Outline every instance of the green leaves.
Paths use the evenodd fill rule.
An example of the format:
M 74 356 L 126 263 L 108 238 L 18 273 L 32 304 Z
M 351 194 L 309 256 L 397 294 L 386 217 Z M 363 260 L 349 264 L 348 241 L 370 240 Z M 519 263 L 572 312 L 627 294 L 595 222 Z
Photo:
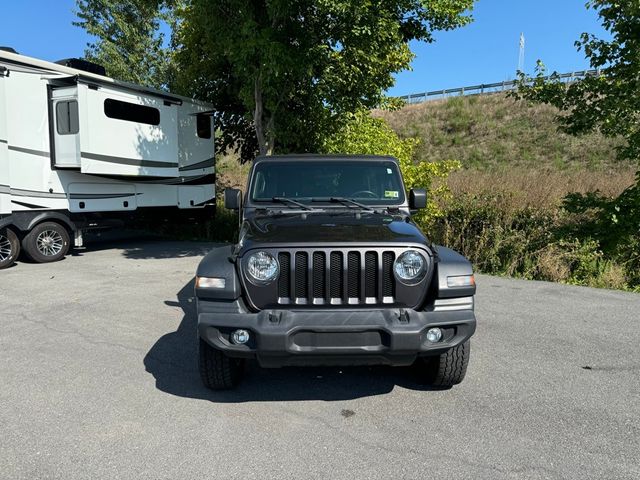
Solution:
M 575 46 L 584 52 L 592 68 L 600 70 L 600 75 L 583 79 L 567 86 L 561 83 L 555 73 L 545 79 L 546 69 L 540 60 L 534 77 L 519 73 L 519 89 L 515 96 L 532 101 L 551 104 L 559 108 L 562 113 L 558 118 L 562 130 L 573 135 L 578 135 L 597 130 L 610 137 L 622 136 L 628 143 L 617 152 L 621 158 L 636 160 L 640 159 L 640 100 L 637 94 L 640 80 L 640 3 L 633 1 L 592 0 L 586 5 L 598 11 L 603 26 L 611 33 L 611 40 L 602 40 L 589 33 L 583 33 Z
M 408 44 L 413 40 L 431 42 L 435 31 L 457 28 L 471 22 L 469 12 L 474 0 L 133 0 L 78 0 L 78 24 L 97 39 L 87 50 L 87 57 L 105 65 L 112 76 L 138 83 L 164 88 L 211 102 L 217 112 L 215 120 L 221 132 L 217 139 L 219 149 L 237 151 L 243 161 L 251 160 L 256 153 L 316 151 L 344 122 L 345 115 L 378 106 L 384 99 L 384 92 L 394 84 L 394 74 L 408 68 L 413 57 Z
M 603 26 L 611 35 L 611 40 L 603 40 L 584 32 L 576 43 L 577 48 L 583 51 L 590 62 L 592 68 L 599 69 L 601 74 L 564 86 L 555 75 L 545 79 L 545 67 L 540 61 L 536 76 L 532 78 L 520 72 L 517 97 L 536 102 L 552 104 L 561 110 L 561 115 L 557 119 L 562 130 L 574 136 L 597 130 L 606 136 L 623 138 L 627 143 L 618 149 L 618 155 L 621 159 L 640 160 L 640 98 L 638 91 L 640 84 L 640 3 L 636 1 L 590 0 L 586 6 L 597 11 Z M 621 257 L 627 256 L 639 265 L 640 254 L 640 171 L 635 184 L 628 188 L 617 198 L 611 199 L 603 197 L 596 192 L 586 195 L 568 195 L 564 206 L 569 212 L 585 214 L 586 218 L 576 228 L 581 236 L 592 236 L 607 253 Z
M 85 55 L 87 59 L 104 65 L 108 75 L 123 80 L 164 89 L 168 88 L 171 81 L 171 61 L 167 45 L 168 40 L 162 30 L 163 25 L 168 26 L 174 21 L 171 12 L 163 2 L 158 0 L 134 0 L 125 2 L 114 0 L 77 0 L 77 11 L 78 21 L 73 24 L 84 28 L 88 33 L 96 38 L 96 42 L 88 45 Z
M 324 139 L 337 130 L 343 115 L 374 107 L 383 100 L 383 92 L 393 84 L 393 74 L 408 67 L 413 57 L 408 45 L 411 40 L 431 41 L 433 30 L 454 28 L 470 21 L 463 13 L 472 6 L 474 0 L 439 0 L 426 3 L 416 0 L 371 1 L 341 0 L 261 0 L 191 0 L 180 13 L 176 59 L 182 73 L 180 85 L 183 90 L 213 102 L 217 110 L 225 112 L 218 125 L 229 133 L 221 147 L 235 149 L 249 145 L 257 147 L 261 153 L 317 151 Z M 248 161 L 254 155 L 250 148 L 245 148 L 242 157 Z M 247 138 L 248 125 L 255 127 L 253 138 Z

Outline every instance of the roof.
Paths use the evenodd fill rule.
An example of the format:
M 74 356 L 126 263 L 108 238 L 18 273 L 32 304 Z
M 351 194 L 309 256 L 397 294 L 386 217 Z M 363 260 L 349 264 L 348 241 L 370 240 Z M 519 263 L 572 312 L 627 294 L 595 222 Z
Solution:
M 255 162 L 276 161 L 311 160 L 329 160 L 342 161 L 346 160 L 355 161 L 392 161 L 398 164 L 398 160 L 394 157 L 385 155 L 365 155 L 361 154 L 357 155 L 353 154 L 310 154 L 307 153 L 303 154 L 270 155 L 269 156 L 263 155 L 257 157 Z
M 126 89 L 148 94 L 169 100 L 175 103 L 182 103 L 182 101 L 186 101 L 207 106 L 211 106 L 205 102 L 188 97 L 177 95 L 164 91 L 119 80 L 89 72 L 42 60 L 11 52 L 4 50 L 0 50 L 0 63 L 12 64 L 18 66 L 28 67 L 39 70 L 43 73 L 57 73 L 64 76 L 74 76 L 86 82 L 107 85 L 117 86 Z

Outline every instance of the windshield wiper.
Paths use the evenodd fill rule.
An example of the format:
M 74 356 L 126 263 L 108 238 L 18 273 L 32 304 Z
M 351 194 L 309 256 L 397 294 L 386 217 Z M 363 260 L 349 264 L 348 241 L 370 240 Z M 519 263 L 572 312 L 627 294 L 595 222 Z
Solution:
M 358 202 L 352 199 L 344 197 L 327 197 L 329 198 L 314 197 L 311 202 L 323 202 L 340 203 L 348 207 L 356 207 L 363 210 L 374 213 L 376 212 L 376 210 L 364 204 Z
M 375 210 L 368 206 L 358 202 L 352 199 L 343 197 L 331 197 L 329 200 L 332 202 L 337 203 L 341 203 L 345 205 L 352 205 L 360 208 L 366 210 L 373 211 Z
M 285 197 L 274 197 L 273 196 L 272 201 L 296 206 L 304 210 L 313 211 L 311 210 L 315 210 L 309 206 L 295 200 Z

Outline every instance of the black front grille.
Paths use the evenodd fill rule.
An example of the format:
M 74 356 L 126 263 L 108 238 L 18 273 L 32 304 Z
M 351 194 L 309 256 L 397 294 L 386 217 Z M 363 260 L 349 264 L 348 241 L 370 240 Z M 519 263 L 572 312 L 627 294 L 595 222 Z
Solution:
M 278 303 L 283 304 L 345 305 L 393 303 L 395 290 L 392 265 L 396 255 L 393 251 L 313 251 L 279 252 L 278 257 L 280 265 L 280 275 L 278 281 Z
M 290 257 L 289 253 L 283 253 L 278 254 L 278 259 L 280 267 L 280 273 L 278 285 L 278 296 L 281 298 L 290 298 Z
M 347 290 L 349 298 L 360 298 L 360 252 L 349 252 L 348 255 L 347 284 Z
M 330 252 L 330 298 L 343 298 L 343 283 L 342 279 L 343 273 L 343 257 L 342 252 Z
M 378 274 L 377 259 L 378 255 L 374 252 L 365 252 L 365 297 L 371 298 L 377 296 L 378 288 Z
M 296 298 L 306 298 L 308 293 L 307 281 L 308 275 L 308 258 L 306 252 L 299 252 L 295 254 L 295 270 L 294 275 L 295 281 L 294 290 Z
M 313 255 L 313 268 L 312 272 L 313 282 L 313 298 L 325 298 L 326 282 L 325 253 L 321 252 L 315 252 Z
M 384 297 L 395 297 L 395 285 L 393 279 L 393 264 L 395 260 L 395 256 L 393 252 L 384 252 L 382 255 L 383 266 L 382 269 L 383 273 L 382 276 L 382 289 Z

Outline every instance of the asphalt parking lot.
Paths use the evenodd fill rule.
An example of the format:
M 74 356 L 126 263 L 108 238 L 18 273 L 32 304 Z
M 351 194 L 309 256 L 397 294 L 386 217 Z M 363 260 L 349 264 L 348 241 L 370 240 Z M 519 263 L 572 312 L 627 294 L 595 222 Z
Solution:
M 255 479 L 282 478 L 423 478 L 640 479 L 640 295 L 610 291 L 479 276 L 477 306 L 479 326 L 472 343 L 472 357 L 465 383 L 448 391 L 432 391 L 422 385 L 413 370 L 385 368 L 327 368 L 264 370 L 251 365 L 245 382 L 234 392 L 215 393 L 202 388 L 197 371 L 195 321 L 192 294 L 195 265 L 211 245 L 149 240 L 100 241 L 59 263 L 46 265 L 22 263 L 0 273 L 0 479 L 73 479 L 194 478 Z

